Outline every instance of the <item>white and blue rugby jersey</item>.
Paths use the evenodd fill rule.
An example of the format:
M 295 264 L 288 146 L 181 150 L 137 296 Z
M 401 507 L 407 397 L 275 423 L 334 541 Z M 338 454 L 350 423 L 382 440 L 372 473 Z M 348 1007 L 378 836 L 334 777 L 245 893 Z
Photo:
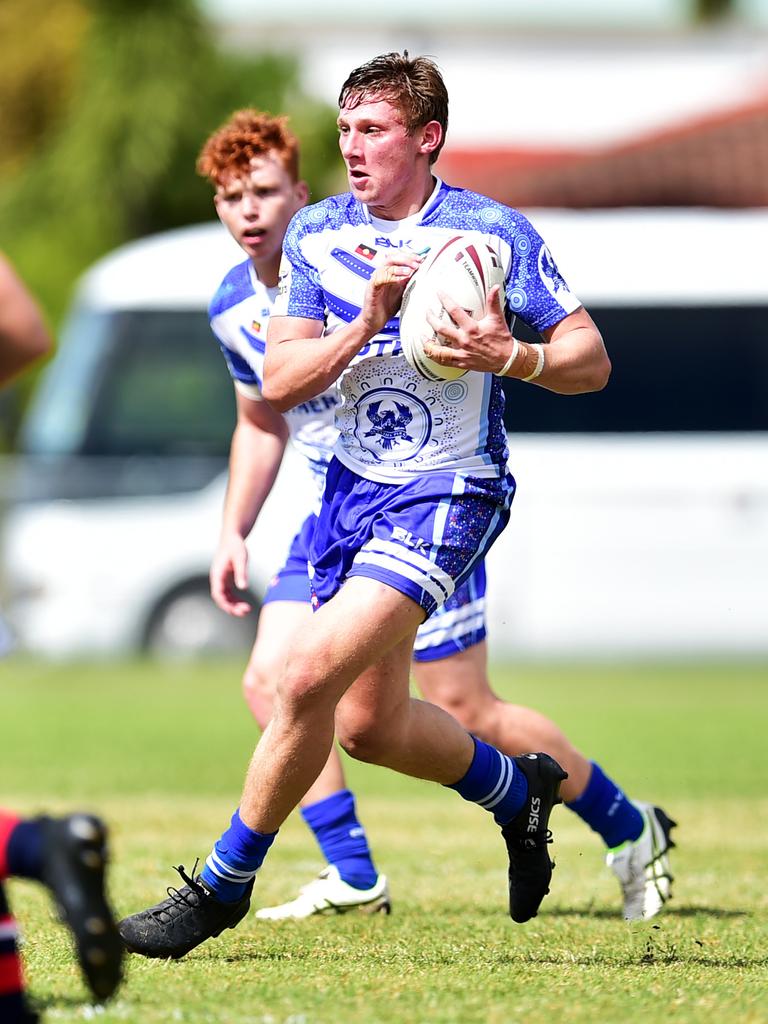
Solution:
M 211 327 L 218 340 L 236 388 L 249 398 L 261 400 L 267 326 L 277 289 L 266 287 L 258 278 L 249 259 L 232 269 L 223 280 L 209 307 Z M 338 398 L 335 387 L 322 394 L 284 413 L 293 444 L 307 460 L 321 493 L 324 484 L 325 472 L 337 438 L 334 416 Z
M 581 305 L 566 285 L 541 237 L 522 214 L 482 195 L 439 182 L 421 212 L 400 221 L 379 221 L 348 192 L 299 211 L 291 221 L 284 243 L 281 283 L 272 314 L 323 320 L 325 335 L 352 321 L 360 312 L 367 281 L 392 248 L 422 252 L 445 243 L 459 231 L 493 247 L 506 271 L 506 308 L 510 323 L 516 315 L 538 332 L 554 325 Z M 384 483 L 406 480 L 415 472 L 450 470 L 477 477 L 499 477 L 505 473 L 507 452 L 503 417 L 504 396 L 498 377 L 473 371 L 451 382 L 428 382 L 409 366 L 402 353 L 399 338 L 399 320 L 396 316 L 359 352 L 337 383 L 342 400 L 335 413 L 340 435 L 334 452 L 342 463 L 360 475 Z

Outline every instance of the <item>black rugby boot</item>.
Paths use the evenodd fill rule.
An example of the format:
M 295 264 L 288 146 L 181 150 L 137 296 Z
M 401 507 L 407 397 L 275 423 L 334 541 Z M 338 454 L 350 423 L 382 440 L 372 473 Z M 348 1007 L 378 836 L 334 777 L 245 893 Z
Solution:
M 105 891 L 105 874 L 107 859 L 106 828 L 98 818 L 88 814 L 77 813 L 60 819 L 45 817 L 38 819 L 42 836 L 42 880 L 51 891 L 61 918 L 71 931 L 82 973 L 95 998 L 100 1001 L 108 999 L 116 990 L 122 977 L 123 949 Z
M 118 926 L 121 938 L 129 951 L 150 958 L 179 959 L 206 940 L 217 936 L 227 928 L 234 928 L 248 912 L 253 884 L 253 879 L 239 901 L 225 903 L 216 898 L 203 882 L 199 874 L 194 876 L 196 865 L 190 877 L 182 866 L 174 868 L 186 884 L 180 890 L 169 886 L 167 899 L 152 907 L 122 920 Z
M 518 923 L 523 923 L 536 916 L 543 898 L 547 894 L 554 864 L 547 848 L 552 839 L 548 826 L 551 810 L 560 801 L 559 790 L 561 782 L 567 778 L 567 774 L 554 759 L 545 753 L 532 753 L 513 757 L 515 765 L 525 776 L 528 783 L 528 793 L 525 804 L 519 814 L 501 829 L 507 847 L 509 859 L 509 909 L 511 918 Z

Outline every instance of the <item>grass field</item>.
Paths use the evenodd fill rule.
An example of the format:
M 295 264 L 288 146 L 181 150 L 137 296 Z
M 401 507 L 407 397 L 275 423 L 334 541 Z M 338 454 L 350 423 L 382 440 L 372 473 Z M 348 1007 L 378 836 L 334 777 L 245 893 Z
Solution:
M 91 1008 L 69 953 L 66 933 L 54 920 L 45 892 L 29 883 L 11 882 L 10 896 L 27 938 L 24 951 L 31 987 L 48 1021 L 209 1022 L 216 1024 L 335 1024 L 566 1022 L 768 1022 L 768 744 L 768 666 L 762 665 L 679 666 L 519 666 L 493 672 L 500 692 L 555 716 L 581 748 L 619 779 L 633 796 L 657 800 L 678 820 L 675 899 L 656 921 L 629 925 L 620 919 L 617 885 L 602 863 L 601 842 L 564 808 L 554 814 L 556 869 L 553 888 L 537 920 L 517 927 L 505 915 L 505 859 L 502 843 L 488 815 L 439 788 L 352 763 L 349 773 L 379 866 L 390 876 L 395 906 L 391 918 L 356 915 L 273 925 L 249 919 L 175 964 L 130 958 L 125 986 L 105 1010 Z M 237 803 L 243 772 L 256 734 L 238 696 L 238 664 L 160 667 L 142 663 L 59 667 L 8 660 L 0 666 L 3 725 L 2 803 L 26 812 L 92 807 L 108 817 L 112 833 L 111 897 L 121 916 L 157 901 L 177 877 L 170 866 L 204 858 Z M 284 827 L 256 885 L 256 905 L 289 897 L 321 867 L 317 849 L 296 815 Z

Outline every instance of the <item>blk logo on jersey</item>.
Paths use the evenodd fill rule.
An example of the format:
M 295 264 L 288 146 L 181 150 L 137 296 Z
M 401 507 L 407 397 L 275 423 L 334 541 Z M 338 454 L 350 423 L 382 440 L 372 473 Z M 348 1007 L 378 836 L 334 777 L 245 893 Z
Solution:
M 362 243 L 355 248 L 355 253 L 369 260 L 373 260 L 376 254 L 377 250 Z
M 411 240 L 392 240 L 386 236 L 380 236 L 375 239 L 376 244 L 384 248 L 396 248 L 398 249 L 411 248 L 412 244 Z
M 414 395 L 394 388 L 384 387 L 374 389 L 364 394 L 355 407 L 356 423 L 354 434 L 361 447 L 378 462 L 403 462 L 416 457 L 430 437 L 432 424 L 431 416 L 425 403 Z

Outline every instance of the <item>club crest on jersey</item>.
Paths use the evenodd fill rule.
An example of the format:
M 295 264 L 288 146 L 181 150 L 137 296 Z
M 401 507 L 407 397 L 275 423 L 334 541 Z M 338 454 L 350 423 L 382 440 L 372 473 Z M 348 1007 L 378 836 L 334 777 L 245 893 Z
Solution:
M 402 441 L 412 442 L 413 438 L 407 433 L 407 426 L 413 418 L 413 414 L 408 406 L 395 401 L 396 413 L 389 408 L 380 411 L 382 402 L 374 402 L 367 409 L 367 416 L 373 426 L 364 436 L 369 437 L 379 434 L 383 450 L 390 450 Z
M 427 442 L 431 433 L 431 416 L 425 404 L 415 396 L 394 388 L 384 387 L 373 389 L 365 394 L 357 404 L 355 411 L 356 417 L 355 435 L 362 448 L 380 462 L 403 462 L 415 457 Z
M 376 255 L 377 250 L 362 243 L 355 248 L 355 253 L 369 260 L 373 260 Z
M 552 256 L 546 245 L 543 245 L 539 253 L 538 263 L 540 276 L 542 281 L 549 292 L 554 298 L 558 298 L 558 294 L 562 291 L 568 293 L 569 289 L 564 279 L 560 273 Z

